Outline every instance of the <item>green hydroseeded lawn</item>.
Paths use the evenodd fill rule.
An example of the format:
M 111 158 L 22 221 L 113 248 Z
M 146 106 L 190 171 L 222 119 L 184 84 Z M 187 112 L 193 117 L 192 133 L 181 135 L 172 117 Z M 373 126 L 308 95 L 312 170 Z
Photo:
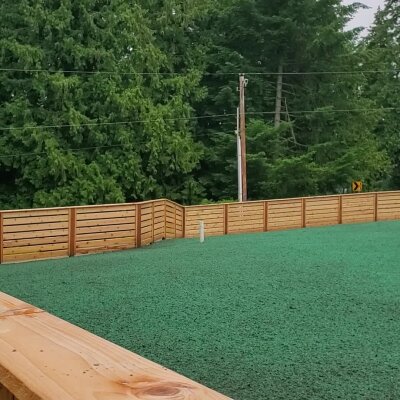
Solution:
M 22 264 L 0 266 L 0 290 L 29 302 L 105 338 L 219 391 L 237 400 L 261 400 L 276 399 L 305 400 L 316 399 L 372 400 L 400 398 L 400 222 L 389 222 L 270 233 L 210 238 L 202 245 L 196 240 L 173 240 L 138 250 Z

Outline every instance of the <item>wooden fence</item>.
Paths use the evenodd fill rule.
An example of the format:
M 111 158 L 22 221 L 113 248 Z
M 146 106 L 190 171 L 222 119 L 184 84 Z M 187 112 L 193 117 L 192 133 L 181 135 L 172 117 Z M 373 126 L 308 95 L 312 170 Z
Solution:
M 184 207 L 168 200 L 158 200 L 139 203 L 43 209 L 0 211 L 0 263 L 7 263 L 50 258 L 71 256 L 141 247 L 163 239 L 198 237 L 199 222 L 204 220 L 207 236 L 255 232 L 262 232 L 341 224 L 368 222 L 400 219 L 400 191 L 347 195 L 325 196 L 239 203 L 231 203 Z
M 162 239 L 183 238 L 183 223 L 184 207 L 167 200 L 156 200 L 147 202 L 126 204 L 26 210 L 0 211 L 0 262 L 4 263 L 80 255 L 101 252 L 129 249 L 151 244 Z
M 225 396 L 220 394 L 122 348 L 26 303 L 0 292 L 0 400 L 124 400 L 166 399 L 197 400 L 230 400 Z

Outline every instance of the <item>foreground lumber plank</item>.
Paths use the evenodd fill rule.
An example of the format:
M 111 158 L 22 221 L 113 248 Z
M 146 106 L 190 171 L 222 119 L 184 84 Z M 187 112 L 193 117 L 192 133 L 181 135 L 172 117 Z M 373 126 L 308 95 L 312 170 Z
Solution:
M 32 306 L 0 292 L 0 383 L 19 400 L 124 400 L 230 400 L 226 397 L 105 340 Z
M 31 314 L 35 313 L 44 312 L 42 310 L 20 300 L 1 292 L 0 293 L 0 319 L 9 316 L 25 314 Z M 0 333 L 1 336 L 1 330 Z M 1 377 L 0 380 L 1 383 Z

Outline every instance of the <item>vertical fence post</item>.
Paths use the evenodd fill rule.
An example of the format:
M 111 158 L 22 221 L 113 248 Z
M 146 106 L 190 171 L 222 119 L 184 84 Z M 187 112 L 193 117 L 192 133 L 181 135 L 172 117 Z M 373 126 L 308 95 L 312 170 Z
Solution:
M 72 257 L 76 255 L 76 219 L 77 212 L 76 208 L 70 208 L 69 211 L 69 256 Z
M 186 236 L 186 208 L 184 205 L 182 208 L 182 237 L 185 238 Z
M 177 238 L 177 222 L 176 213 L 177 215 L 176 211 L 177 207 L 175 203 L 174 205 L 174 226 L 175 238 Z
M 302 228 L 306 228 L 306 198 L 302 198 Z
M 0 212 L 0 264 L 3 263 L 3 250 L 4 246 L 3 233 L 3 213 Z
M 268 207 L 269 203 L 270 202 L 266 201 L 264 203 L 264 229 L 263 227 L 264 232 L 267 232 L 268 230 Z
M 229 208 L 228 204 L 224 204 L 224 235 L 227 235 L 228 233 L 228 215 L 229 211 L 228 206 Z
M 152 203 L 152 243 L 156 242 L 155 241 L 155 228 L 154 230 L 155 222 L 155 209 L 154 200 Z
M 164 200 L 164 234 L 163 239 L 167 239 L 167 200 Z
M 343 195 L 339 195 L 339 214 L 338 216 L 339 224 L 343 224 Z
M 141 247 L 141 204 L 138 203 L 136 206 L 136 247 L 139 248 Z
M 379 219 L 378 215 L 379 207 L 378 200 L 379 202 L 379 193 L 375 193 L 374 200 L 374 219 L 376 223 Z

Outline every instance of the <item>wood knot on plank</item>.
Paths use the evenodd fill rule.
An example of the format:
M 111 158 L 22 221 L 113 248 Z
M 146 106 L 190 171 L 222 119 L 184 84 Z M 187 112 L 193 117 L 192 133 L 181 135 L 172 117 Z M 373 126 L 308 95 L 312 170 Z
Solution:
M 0 319 L 8 317 L 17 316 L 22 316 L 20 315 L 28 316 L 43 312 L 44 311 L 40 309 L 35 307 L 25 307 L 27 308 L 12 309 L 2 312 L 0 312 Z
M 182 400 L 190 397 L 190 393 L 193 393 L 195 388 L 187 384 L 179 382 L 161 382 L 151 379 L 146 378 L 142 380 L 124 381 L 118 382 L 123 386 L 129 389 L 131 394 L 142 400 L 159 400 L 163 399 L 174 400 Z

